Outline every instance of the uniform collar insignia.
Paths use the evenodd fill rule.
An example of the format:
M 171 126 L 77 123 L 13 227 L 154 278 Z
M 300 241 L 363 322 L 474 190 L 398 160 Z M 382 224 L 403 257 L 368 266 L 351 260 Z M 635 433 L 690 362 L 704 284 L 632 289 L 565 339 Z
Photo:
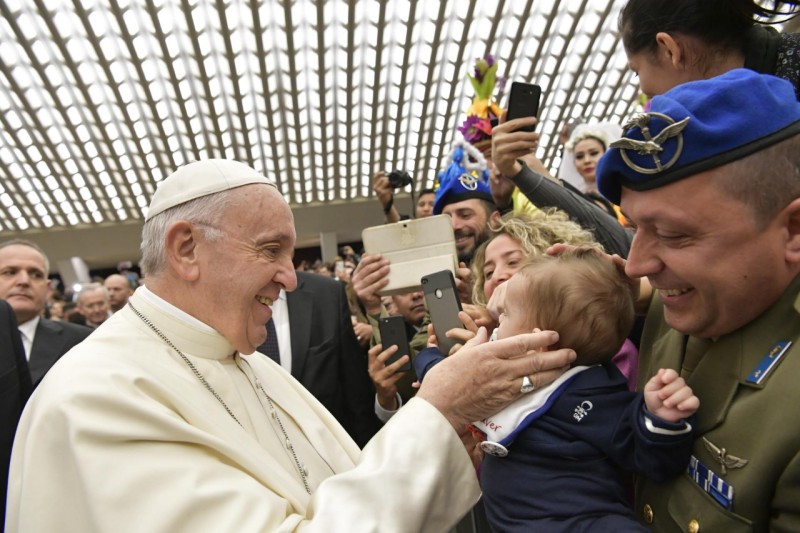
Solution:
M 747 465 L 749 461 L 727 453 L 726 448 L 721 448 L 715 445 L 705 437 L 701 437 L 706 448 L 713 456 L 714 460 L 718 462 L 721 466 L 721 471 L 722 475 L 726 474 L 728 469 L 735 469 L 742 468 Z
M 644 140 L 637 140 L 624 137 L 610 144 L 610 148 L 619 148 L 621 157 L 628 167 L 642 174 L 655 174 L 668 169 L 676 163 L 680 157 L 683 150 L 683 137 L 682 133 L 688 123 L 690 116 L 676 123 L 671 117 L 660 113 L 643 113 L 635 116 L 622 127 L 626 133 L 635 128 L 639 129 Z M 638 165 L 632 161 L 627 152 L 631 150 L 642 156 L 652 156 L 654 168 L 648 168 Z M 671 158 L 665 164 L 661 160 L 661 154 L 664 150 L 664 144 L 672 138 L 676 138 L 677 145 Z M 649 121 L 654 117 L 658 118 L 666 122 L 667 126 L 653 137 L 650 131 Z

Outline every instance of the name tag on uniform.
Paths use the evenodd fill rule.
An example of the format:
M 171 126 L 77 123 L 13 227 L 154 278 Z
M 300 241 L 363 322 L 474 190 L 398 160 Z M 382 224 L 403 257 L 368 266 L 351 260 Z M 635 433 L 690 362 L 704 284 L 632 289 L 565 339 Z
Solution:
M 690 476 L 696 483 L 725 509 L 731 510 L 733 505 L 734 491 L 733 487 L 718 476 L 699 461 L 695 456 L 691 456 L 689 465 L 687 471 Z
M 785 353 L 792 345 L 792 341 L 777 341 L 766 355 L 760 362 L 756 368 L 748 377 L 746 381 L 753 384 L 760 384 L 777 365 Z

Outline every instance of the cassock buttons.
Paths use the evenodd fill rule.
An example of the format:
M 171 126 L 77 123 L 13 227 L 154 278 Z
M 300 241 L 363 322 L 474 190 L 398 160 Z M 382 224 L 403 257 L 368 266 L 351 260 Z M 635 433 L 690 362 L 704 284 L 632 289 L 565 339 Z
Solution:
M 508 451 L 506 447 L 498 443 L 490 441 L 483 441 L 480 445 L 481 450 L 485 453 L 489 454 L 496 457 L 504 457 L 508 455 Z
M 700 529 L 700 525 L 698 521 L 694 519 L 689 522 L 687 529 L 687 533 L 698 533 Z
M 647 524 L 652 524 L 654 520 L 654 513 L 652 508 L 649 504 L 645 504 L 644 508 L 643 509 L 643 515 L 644 519 Z

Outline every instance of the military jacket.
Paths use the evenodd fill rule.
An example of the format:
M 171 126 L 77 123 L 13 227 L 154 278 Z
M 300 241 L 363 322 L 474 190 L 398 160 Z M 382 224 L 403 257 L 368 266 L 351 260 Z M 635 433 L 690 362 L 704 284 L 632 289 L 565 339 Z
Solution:
M 798 276 L 771 308 L 747 325 L 714 341 L 688 338 L 689 346 L 698 341 L 707 343 L 703 355 L 687 381 L 702 402 L 697 414 L 696 437 L 693 448 L 694 467 L 673 480 L 659 484 L 641 478 L 637 481 L 635 510 L 640 520 L 659 532 L 706 531 L 731 533 L 746 532 L 800 532 L 800 363 L 800 280 Z M 655 298 L 649 312 L 643 335 L 638 382 L 641 386 L 662 367 L 681 370 L 687 338 L 664 323 L 662 304 Z M 710 475 L 701 475 L 705 466 Z

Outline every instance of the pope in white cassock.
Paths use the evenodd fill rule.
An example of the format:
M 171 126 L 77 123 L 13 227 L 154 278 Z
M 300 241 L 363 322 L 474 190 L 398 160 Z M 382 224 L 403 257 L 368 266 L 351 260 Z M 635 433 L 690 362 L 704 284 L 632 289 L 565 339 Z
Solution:
M 538 387 L 554 380 L 575 354 L 568 350 L 537 352 L 557 337 L 550 331 L 487 344 L 485 330 L 456 357 L 450 357 L 429 373 L 416 398 L 403 407 L 362 451 L 318 401 L 278 365 L 253 350 L 264 341 L 272 303 L 282 287 L 291 292 L 297 285 L 291 258 L 295 241 L 292 212 L 273 184 L 248 166 L 232 161 L 213 160 L 188 164 L 164 180 L 154 195 L 143 227 L 142 260 L 146 286 L 137 290 L 128 303 L 55 365 L 34 393 L 20 421 L 11 464 L 6 532 L 192 532 L 311 531 L 340 532 L 444 531 L 458 521 L 480 497 L 472 460 L 462 440 L 465 423 L 490 415 L 521 396 L 520 383 L 528 375 Z

